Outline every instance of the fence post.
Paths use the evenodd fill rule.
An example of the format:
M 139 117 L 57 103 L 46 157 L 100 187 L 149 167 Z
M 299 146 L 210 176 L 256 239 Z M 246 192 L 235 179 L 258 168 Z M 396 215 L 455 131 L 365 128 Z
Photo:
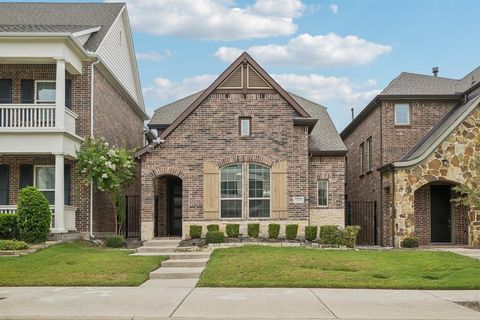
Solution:
M 377 203 L 375 200 L 374 205 L 374 244 L 377 245 L 378 245 L 378 239 L 377 234 L 378 236 L 377 227 Z
M 125 195 L 125 238 L 128 238 L 129 234 L 128 235 L 129 217 L 129 210 L 128 201 L 128 197 L 129 196 Z

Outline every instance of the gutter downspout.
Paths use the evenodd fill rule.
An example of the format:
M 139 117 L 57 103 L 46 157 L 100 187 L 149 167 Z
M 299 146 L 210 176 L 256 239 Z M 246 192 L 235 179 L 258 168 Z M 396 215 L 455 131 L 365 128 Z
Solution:
M 99 63 L 101 61 L 98 59 L 92 63 L 91 66 L 91 78 L 90 99 L 91 99 L 90 104 L 90 137 L 93 138 L 94 136 L 93 124 L 94 116 L 93 117 L 94 111 L 94 101 L 93 103 L 94 91 L 93 89 L 94 85 L 94 69 L 95 65 Z M 90 185 L 90 192 L 89 225 L 89 235 L 90 239 L 91 239 L 95 238 L 93 234 L 93 182 L 91 182 Z

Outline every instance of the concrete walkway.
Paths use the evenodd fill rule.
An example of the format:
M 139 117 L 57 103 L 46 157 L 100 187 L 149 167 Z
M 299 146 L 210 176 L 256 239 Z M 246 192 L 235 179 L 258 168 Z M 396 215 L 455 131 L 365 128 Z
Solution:
M 457 301 L 478 301 L 480 297 L 480 290 L 452 291 L 392 290 L 340 289 L 272 288 L 192 288 L 191 279 L 186 279 L 176 285 L 172 282 L 170 287 L 157 287 L 150 281 L 140 287 L 95 288 L 91 287 L 41 288 L 0 288 L 0 319 L 172 319 L 282 319 L 480 319 L 480 313 L 453 303 Z
M 450 252 L 469 257 L 480 260 L 480 249 L 466 248 L 439 248 L 434 250 L 445 251 Z

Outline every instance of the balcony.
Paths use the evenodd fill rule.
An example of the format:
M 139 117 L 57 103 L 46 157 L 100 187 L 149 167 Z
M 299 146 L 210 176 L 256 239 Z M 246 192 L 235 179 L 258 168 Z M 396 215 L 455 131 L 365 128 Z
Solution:
M 76 231 L 75 222 L 75 215 L 76 207 L 64 205 L 64 218 L 65 228 L 61 232 L 72 231 Z M 17 213 L 17 205 L 0 205 L 0 214 L 13 214 Z M 51 205 L 50 208 L 52 212 L 51 227 L 51 232 L 54 233 L 58 230 L 55 227 L 55 206 Z

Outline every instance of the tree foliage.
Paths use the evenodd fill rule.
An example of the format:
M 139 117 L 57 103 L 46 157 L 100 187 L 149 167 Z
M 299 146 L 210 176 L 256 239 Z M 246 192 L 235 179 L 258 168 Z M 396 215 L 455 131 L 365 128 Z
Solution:
M 457 204 L 469 207 L 476 210 L 480 210 L 480 158 L 477 157 L 472 160 L 470 164 L 470 170 L 474 173 L 473 177 L 464 184 L 458 185 L 452 189 L 457 192 L 458 195 L 455 199 L 451 200 Z

